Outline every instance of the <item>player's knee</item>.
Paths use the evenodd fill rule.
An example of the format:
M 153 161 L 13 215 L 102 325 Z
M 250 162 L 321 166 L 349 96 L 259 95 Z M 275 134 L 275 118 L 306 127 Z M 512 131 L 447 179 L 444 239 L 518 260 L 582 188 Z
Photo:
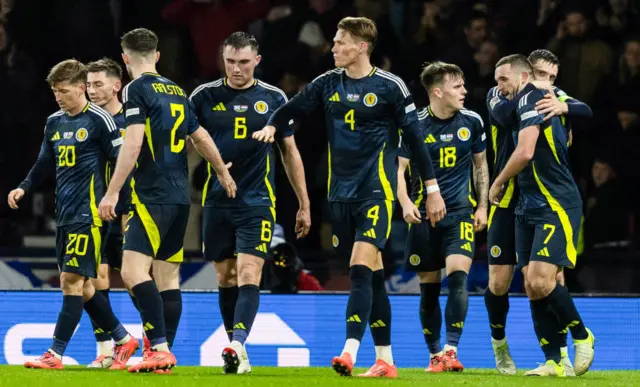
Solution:
M 104 264 L 99 265 L 98 277 L 92 280 L 92 282 L 96 289 L 101 290 L 109 289 L 110 285 L 109 270 L 109 266 Z
M 161 261 L 154 261 L 152 268 L 153 277 L 160 292 L 173 289 L 179 289 L 179 264 L 169 262 Z
M 497 296 L 501 296 L 507 293 L 509 289 L 511 281 L 511 278 L 506 278 L 503 276 L 495 276 L 490 278 L 489 283 L 489 287 L 492 293 Z
M 221 287 L 232 287 L 237 286 L 238 282 L 237 277 L 235 271 L 231 273 L 227 271 L 223 271 L 225 272 L 216 272 L 218 284 Z
M 420 283 L 440 283 L 441 281 L 441 272 L 439 269 L 438 271 L 426 272 L 419 272 L 417 273 L 419 278 Z
M 85 281 L 83 276 L 76 274 L 72 273 L 62 272 L 60 278 L 60 284 L 62 291 L 64 295 L 70 295 L 79 296 L 83 294 L 83 289 Z
M 527 283 L 531 292 L 532 292 L 532 296 L 539 298 L 544 297 L 552 291 L 555 286 L 555 280 L 551 281 L 547 278 L 543 276 L 532 276 L 530 275 L 528 279 Z
M 94 295 L 96 291 L 93 281 L 84 281 L 83 287 L 82 291 L 83 299 L 86 302 L 90 300 Z
M 238 268 L 238 286 L 249 285 L 259 285 L 261 278 L 263 264 L 264 260 L 252 259 L 253 260 L 242 261 Z

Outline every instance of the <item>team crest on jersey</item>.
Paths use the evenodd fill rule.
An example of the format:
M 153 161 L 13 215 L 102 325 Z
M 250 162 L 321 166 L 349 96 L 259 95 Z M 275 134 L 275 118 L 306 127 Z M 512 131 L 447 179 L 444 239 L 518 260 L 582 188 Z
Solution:
M 462 141 L 466 141 L 470 139 L 471 133 L 469 129 L 465 127 L 463 127 L 458 129 L 457 134 L 458 138 Z
M 420 264 L 421 260 L 420 256 L 416 254 L 412 254 L 409 258 L 409 262 L 414 266 L 416 266 Z
M 441 134 L 440 137 L 441 141 L 446 142 L 451 142 L 453 139 L 453 134 Z
M 364 102 L 365 106 L 370 107 L 372 107 L 376 105 L 378 101 L 378 97 L 373 93 L 367 93 L 364 98 Z
M 246 112 L 248 110 L 248 106 L 246 105 L 234 105 L 234 111 L 240 113 Z
M 75 137 L 78 142 L 82 142 L 86 140 L 88 137 L 88 133 L 87 129 L 83 128 L 81 128 L 76 132 Z
M 495 258 L 499 257 L 501 254 L 501 249 L 499 246 L 495 245 L 491 247 L 490 252 L 491 256 Z
M 347 100 L 351 102 L 357 102 L 359 100 L 360 96 L 359 94 L 347 94 Z
M 334 248 L 338 247 L 339 244 L 339 240 L 337 236 L 335 235 L 333 235 L 332 238 L 332 244 Z
M 266 102 L 262 101 L 258 101 L 254 104 L 254 108 L 256 112 L 260 114 L 264 114 L 268 112 L 268 106 Z

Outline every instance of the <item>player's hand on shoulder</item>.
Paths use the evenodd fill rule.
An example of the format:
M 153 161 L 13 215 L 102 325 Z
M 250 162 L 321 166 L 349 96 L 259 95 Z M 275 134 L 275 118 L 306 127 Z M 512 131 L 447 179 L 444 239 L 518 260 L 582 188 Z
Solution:
M 218 180 L 221 185 L 225 190 L 229 198 L 236 198 L 237 187 L 235 182 L 231 175 L 230 176 L 229 170 L 232 165 L 232 162 L 226 164 L 224 170 L 217 174 Z
M 117 192 L 113 194 L 106 194 L 100 202 L 98 210 L 99 215 L 102 220 L 108 221 L 112 221 L 116 219 L 116 215 L 115 208 L 118 201 L 118 194 Z
M 25 191 L 21 188 L 16 188 L 9 193 L 8 198 L 8 203 L 11 209 L 18 209 L 18 207 L 17 203 L 24 197 Z
M 410 202 L 402 206 L 404 220 L 409 224 L 416 224 L 421 223 L 421 215 L 419 210 L 414 203 Z
M 252 138 L 258 141 L 268 143 L 273 143 L 274 141 L 274 136 L 276 131 L 275 127 L 271 125 L 267 125 L 262 129 L 253 133 Z
M 554 94 L 549 93 L 544 95 L 544 97 L 536 102 L 536 110 L 541 114 L 545 114 L 545 121 L 555 116 L 560 116 L 564 114 L 568 113 L 568 105 L 564 102 L 560 101 Z
M 475 213 L 474 214 L 474 230 L 475 232 L 479 232 L 483 230 L 487 225 L 488 214 L 487 213 L 487 208 L 485 207 L 478 207 Z
M 439 191 L 435 191 L 427 194 L 426 203 L 425 202 L 426 207 L 427 217 L 433 227 L 435 227 L 435 224 L 444 218 L 446 214 L 446 207 L 443 199 Z
M 489 191 L 489 202 L 494 205 L 498 206 L 504 194 L 504 188 L 505 188 L 504 184 L 496 184 L 496 182 L 494 182 L 491 187 Z

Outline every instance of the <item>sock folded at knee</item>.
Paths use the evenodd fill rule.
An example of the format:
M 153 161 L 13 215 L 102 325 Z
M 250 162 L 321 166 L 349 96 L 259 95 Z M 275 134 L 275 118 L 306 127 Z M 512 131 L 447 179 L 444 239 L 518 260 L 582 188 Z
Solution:
M 439 297 L 441 289 L 441 283 L 420 283 L 421 292 L 420 305 L 420 318 L 424 337 L 431 354 L 436 354 L 442 351 L 440 340 L 442 317 L 441 309 L 439 301 Z
M 259 297 L 260 291 L 258 286 L 254 285 L 243 285 L 238 288 L 238 298 L 235 311 L 233 329 L 232 341 L 237 341 L 244 344 L 250 332 L 259 308 Z
M 169 289 L 171 290 L 166 290 L 160 293 L 163 302 L 164 320 L 165 321 L 166 337 L 169 348 L 173 347 L 174 342 L 181 316 L 182 310 L 182 298 L 180 289 Z
M 505 338 L 505 331 L 507 316 L 509 309 L 509 297 L 507 293 L 503 295 L 496 295 L 487 287 L 484 298 L 489 319 L 492 339 L 501 340 Z
M 447 303 L 445 309 L 445 318 L 447 338 L 447 344 L 453 347 L 457 347 L 461 336 L 468 309 L 467 274 L 463 271 L 456 271 L 448 275 L 448 287 L 449 293 Z
M 353 265 L 350 269 L 351 288 L 347 306 L 347 324 L 346 329 L 347 339 L 353 339 L 361 341 L 371 314 L 372 301 L 373 295 L 372 281 L 373 273 L 371 269 L 363 265 Z

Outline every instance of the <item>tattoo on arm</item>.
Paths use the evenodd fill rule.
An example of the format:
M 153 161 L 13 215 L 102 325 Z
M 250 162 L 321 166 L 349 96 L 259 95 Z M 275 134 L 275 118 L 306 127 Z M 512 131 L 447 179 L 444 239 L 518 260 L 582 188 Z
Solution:
M 484 152 L 479 155 L 474 155 L 475 161 L 474 159 L 473 167 L 474 185 L 476 193 L 478 197 L 478 208 L 483 206 L 486 208 L 488 205 L 489 183 L 489 175 L 488 164 L 486 158 L 486 153 Z

